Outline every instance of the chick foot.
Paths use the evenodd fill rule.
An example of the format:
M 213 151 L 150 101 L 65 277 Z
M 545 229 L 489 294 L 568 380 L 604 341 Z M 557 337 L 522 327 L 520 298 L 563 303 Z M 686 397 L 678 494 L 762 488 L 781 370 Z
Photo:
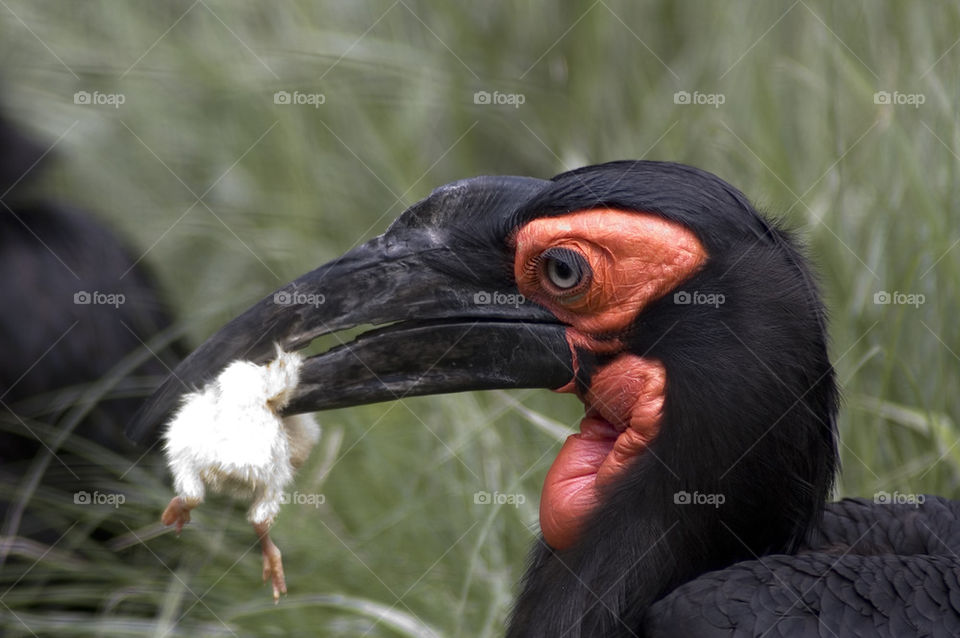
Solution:
M 190 510 L 193 509 L 182 500 L 179 496 L 175 496 L 170 502 L 162 514 L 161 520 L 164 525 L 176 525 L 176 531 L 179 535 L 184 525 L 190 521 Z
M 278 602 L 281 594 L 286 594 L 287 590 L 282 562 L 281 553 L 279 549 L 272 541 L 269 536 L 270 522 L 252 525 L 260 540 L 263 559 L 263 581 L 272 580 L 274 603 Z

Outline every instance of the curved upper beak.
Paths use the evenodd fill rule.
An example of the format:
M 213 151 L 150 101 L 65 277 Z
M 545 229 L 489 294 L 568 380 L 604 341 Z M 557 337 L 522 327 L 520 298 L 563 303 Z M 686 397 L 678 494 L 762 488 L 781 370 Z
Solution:
M 533 387 L 557 389 L 573 379 L 574 368 L 565 328 L 549 311 L 521 297 L 512 279 L 512 250 L 504 238 L 500 245 L 481 242 L 469 223 L 496 229 L 506 223 L 517 207 L 545 183 L 527 178 L 489 177 L 466 180 L 439 189 L 404 213 L 386 233 L 281 287 L 226 325 L 187 357 L 145 403 L 126 433 L 137 442 L 150 438 L 181 396 L 214 378 L 227 364 L 238 359 L 262 363 L 275 356 L 274 343 L 288 351 L 303 348 L 317 337 L 362 325 L 387 325 L 304 361 L 299 385 L 284 413 L 293 414 L 390 400 L 411 396 L 483 389 Z

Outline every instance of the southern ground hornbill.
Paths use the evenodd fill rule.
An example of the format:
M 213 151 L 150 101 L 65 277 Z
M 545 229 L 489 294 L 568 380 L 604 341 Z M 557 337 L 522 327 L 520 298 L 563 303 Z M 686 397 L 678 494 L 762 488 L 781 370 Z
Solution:
M 56 155 L 23 133 L 5 114 L 0 113 L 0 351 L 4 354 L 0 366 L 0 565 L 27 540 L 53 543 L 63 536 L 62 519 L 47 514 L 40 503 L 70 499 L 115 483 L 138 458 L 140 470 L 163 471 L 154 454 L 146 457 L 122 437 L 123 429 L 139 408 L 144 394 L 187 351 L 179 340 L 160 338 L 173 324 L 159 287 L 132 248 L 88 211 L 48 197 L 34 184 Z M 110 538 L 108 530 L 97 527 L 90 535 L 99 540 Z
M 741 193 L 712 174 L 678 164 L 638 161 L 586 167 L 545 180 L 516 177 L 478 177 L 443 186 L 405 212 L 386 233 L 286 285 L 228 324 L 184 361 L 144 407 L 130 434 L 142 440 L 164 418 L 184 389 L 207 383 L 235 359 L 264 363 L 275 356 L 275 343 L 287 351 L 302 348 L 321 335 L 363 324 L 390 324 L 305 361 L 283 413 L 289 415 L 413 396 L 476 389 L 538 387 L 575 393 L 586 406 L 579 433 L 569 436 L 546 478 L 540 509 L 541 531 L 508 628 L 509 636 L 855 636 L 960 635 L 960 506 L 931 496 L 918 508 L 851 500 L 826 505 L 838 464 L 835 417 L 839 397 L 828 355 L 824 312 L 811 271 L 791 236 L 758 214 Z

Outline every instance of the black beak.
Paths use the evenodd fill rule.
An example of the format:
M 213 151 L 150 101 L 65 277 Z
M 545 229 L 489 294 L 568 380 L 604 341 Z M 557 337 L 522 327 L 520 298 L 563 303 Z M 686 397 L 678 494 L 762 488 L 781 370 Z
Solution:
M 303 348 L 317 337 L 362 325 L 387 325 L 308 359 L 301 370 L 301 382 L 284 413 L 293 414 L 365 404 L 413 396 L 473 390 L 536 387 L 558 389 L 572 380 L 574 367 L 565 329 L 550 312 L 519 295 L 512 276 L 513 252 L 509 242 L 514 211 L 547 183 L 540 180 L 511 177 L 483 177 L 457 182 L 441 188 L 405 212 L 386 233 L 278 289 L 232 321 L 187 357 L 146 402 L 127 433 L 136 442 L 148 440 L 182 395 L 213 379 L 230 361 L 241 359 L 261 363 L 273 358 L 275 342 L 288 351 Z

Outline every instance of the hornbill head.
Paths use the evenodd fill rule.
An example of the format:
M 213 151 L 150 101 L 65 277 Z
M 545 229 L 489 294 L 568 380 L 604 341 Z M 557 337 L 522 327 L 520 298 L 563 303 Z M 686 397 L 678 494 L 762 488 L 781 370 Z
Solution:
M 643 613 L 658 597 L 702 572 L 765 553 L 795 551 L 816 524 L 836 471 L 835 419 L 837 391 L 827 352 L 825 317 L 812 275 L 790 236 L 761 217 L 739 191 L 707 172 L 678 164 L 638 161 L 589 166 L 545 180 L 516 177 L 477 177 L 443 186 L 402 214 L 384 234 L 280 288 L 232 321 L 186 358 L 144 407 L 130 434 L 145 439 L 182 393 L 209 380 L 235 358 L 263 362 L 274 356 L 274 342 L 288 350 L 302 348 L 319 336 L 366 324 L 385 325 L 307 360 L 287 415 L 422 395 L 478 389 L 538 387 L 578 394 L 587 408 L 578 433 L 568 438 L 547 477 L 541 504 L 542 540 L 535 551 L 512 621 L 515 635 L 589 635 L 640 626 Z

